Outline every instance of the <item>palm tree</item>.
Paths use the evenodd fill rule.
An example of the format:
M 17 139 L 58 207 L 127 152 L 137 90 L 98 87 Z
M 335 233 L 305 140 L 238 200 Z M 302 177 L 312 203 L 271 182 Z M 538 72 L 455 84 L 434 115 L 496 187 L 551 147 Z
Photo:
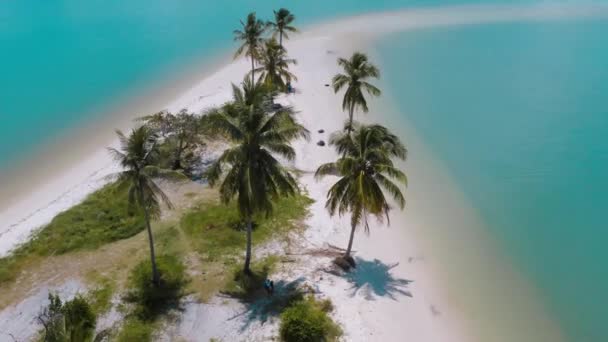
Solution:
M 295 32 L 299 31 L 295 27 L 290 25 L 295 21 L 295 17 L 288 9 L 282 8 L 277 11 L 273 11 L 274 13 L 274 22 L 269 22 L 269 24 L 272 28 L 273 32 L 273 37 L 276 37 L 277 33 L 279 36 L 279 46 L 283 47 L 282 43 L 283 37 L 289 40 L 288 32 Z
M 271 90 L 286 91 L 287 83 L 298 78 L 288 70 L 290 64 L 297 65 L 297 60 L 287 58 L 285 49 L 280 46 L 274 38 L 273 38 L 266 41 L 264 47 L 261 51 L 259 58 L 260 67 L 254 70 L 256 72 L 260 72 L 260 78 Z
M 255 61 L 258 56 L 259 50 L 263 44 L 263 35 L 267 28 L 267 24 L 261 20 L 256 18 L 255 12 L 251 12 L 247 17 L 246 22 L 241 21 L 242 30 L 234 30 L 234 40 L 243 42 L 237 50 L 235 54 L 235 58 L 244 55 L 251 58 L 251 77 L 254 82 L 254 75 Z
M 378 96 L 382 93 L 378 88 L 367 81 L 370 77 L 378 79 L 380 75 L 379 69 L 369 62 L 367 55 L 356 51 L 349 60 L 342 58 L 338 58 L 338 65 L 342 66 L 344 70 L 344 74 L 338 74 L 333 77 L 332 82 L 333 88 L 336 93 L 346 86 L 346 90 L 343 99 L 343 110 L 348 110 L 349 116 L 349 123 L 346 128 L 349 133 L 352 131 L 353 117 L 355 110 L 360 109 L 365 113 L 369 111 L 363 91 L 364 89 L 369 95 Z
M 395 181 L 407 185 L 406 175 L 394 166 L 392 159 L 394 157 L 405 160 L 407 152 L 397 136 L 390 133 L 385 127 L 378 125 L 356 125 L 353 135 L 347 132 L 338 132 L 331 137 L 330 144 L 335 146 L 338 152 L 342 157 L 335 162 L 320 165 L 314 176 L 319 179 L 327 175 L 337 175 L 341 178 L 328 190 L 326 206 L 332 216 L 337 212 L 340 216 L 347 212 L 351 212 L 351 231 L 348 246 L 343 257 L 350 259 L 349 263 L 354 264 L 350 255 L 352 248 L 355 230 L 362 223 L 365 231 L 369 233 L 368 215 L 372 215 L 382 221 L 384 215 L 388 221 L 390 208 L 384 193 L 389 194 L 403 210 L 405 203 L 404 197 Z M 346 125 L 352 125 L 349 121 Z
M 238 90 L 233 94 L 236 101 L 225 105 L 221 109 L 209 114 L 208 124 L 211 130 L 225 134 L 234 142 L 234 146 L 226 150 L 208 170 L 207 177 L 212 187 L 222 180 L 219 189 L 221 200 L 226 204 L 236 197 L 237 207 L 241 218 L 246 222 L 247 240 L 244 270 L 245 274 L 250 274 L 252 226 L 255 213 L 271 214 L 273 207 L 273 201 L 283 196 L 289 196 L 299 191 L 296 180 L 293 176 L 274 156 L 279 156 L 288 160 L 295 159 L 295 150 L 289 145 L 292 140 L 303 137 L 308 139 L 308 131 L 295 121 L 293 109 L 286 107 L 274 112 L 269 112 L 257 102 L 246 100 L 242 91 Z
M 119 174 L 118 179 L 119 184 L 129 187 L 129 205 L 136 206 L 143 210 L 148 236 L 152 269 L 153 282 L 157 287 L 160 281 L 160 277 L 157 269 L 153 237 L 150 222 L 151 218 L 158 218 L 160 215 L 160 200 L 164 203 L 171 209 L 172 205 L 168 197 L 158 186 L 153 180 L 151 175 L 158 172 L 157 168 L 152 164 L 157 152 L 156 147 L 157 136 L 155 131 L 144 125 L 137 128 L 133 129 L 128 137 L 118 130 L 116 132 L 120 142 L 120 149 L 109 148 L 108 150 L 124 170 Z

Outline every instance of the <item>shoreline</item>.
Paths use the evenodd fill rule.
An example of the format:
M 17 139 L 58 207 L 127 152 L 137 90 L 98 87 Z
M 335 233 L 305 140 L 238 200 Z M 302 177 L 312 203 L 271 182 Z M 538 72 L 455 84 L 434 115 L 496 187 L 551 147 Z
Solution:
M 175 111 L 181 109 L 176 98 L 183 98 L 194 91 L 198 80 L 211 78 L 232 63 L 226 61 L 226 53 L 222 52 L 201 63 L 196 63 L 187 70 L 181 70 L 177 76 L 166 77 L 163 87 L 150 87 L 125 103 L 116 104 L 107 110 L 110 114 L 103 118 L 98 118 L 40 149 L 30 157 L 19 161 L 15 167 L 10 167 L 0 179 L 4 187 L 0 202 L 0 256 L 5 254 L 16 245 L 27 239 L 32 231 L 49 222 L 55 215 L 79 202 L 92 191 L 94 186 L 100 187 L 99 179 L 91 179 L 110 165 L 110 158 L 101 158 L 102 150 L 116 142 L 113 130 L 117 127 L 124 130 L 132 128 L 134 118 L 164 109 Z M 553 20 L 569 18 L 608 17 L 608 6 L 597 4 L 584 6 L 537 4 L 524 6 L 511 5 L 464 5 L 409 9 L 391 12 L 380 12 L 341 18 L 316 24 L 306 28 L 293 42 L 297 42 L 309 37 L 346 37 L 360 44 L 377 36 L 398 32 L 456 25 L 470 25 L 497 22 L 529 20 Z M 73 195 L 73 200 L 66 200 L 67 193 Z M 58 205 L 64 199 L 64 205 Z

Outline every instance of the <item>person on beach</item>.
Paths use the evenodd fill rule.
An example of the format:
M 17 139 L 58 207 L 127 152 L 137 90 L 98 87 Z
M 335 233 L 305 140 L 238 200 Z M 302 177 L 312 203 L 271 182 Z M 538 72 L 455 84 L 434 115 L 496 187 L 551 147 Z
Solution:
M 271 279 L 270 284 L 270 295 L 273 295 L 274 293 L 274 283 Z
M 272 282 L 268 279 L 267 278 L 264 282 L 264 288 L 269 296 L 270 294 L 271 296 L 271 287 Z

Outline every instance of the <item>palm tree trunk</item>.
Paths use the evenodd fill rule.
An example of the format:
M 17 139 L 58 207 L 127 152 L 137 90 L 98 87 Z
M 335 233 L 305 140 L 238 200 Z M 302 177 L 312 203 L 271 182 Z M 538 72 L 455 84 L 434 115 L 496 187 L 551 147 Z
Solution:
M 251 75 L 252 85 L 255 84 L 254 72 L 255 68 L 254 61 L 254 57 L 252 54 L 251 59 L 251 68 L 252 66 Z
M 347 129 L 347 133 L 350 135 L 353 129 L 353 122 L 354 112 L 354 108 L 351 106 L 349 109 L 349 123 Z
M 152 231 L 151 228 L 149 214 L 148 210 L 145 205 L 143 199 L 143 193 L 141 189 L 141 183 L 140 185 L 139 195 L 140 197 L 140 202 L 144 210 L 145 222 L 148 235 L 150 252 L 152 271 L 152 276 L 153 276 L 152 280 L 154 285 L 157 286 L 160 284 L 160 279 L 156 263 L 155 255 L 155 251 Z
M 250 266 L 251 258 L 252 236 L 252 225 L 253 223 L 251 218 L 247 218 L 247 235 L 245 263 L 244 268 L 244 272 L 245 274 L 249 274 L 251 273 Z
M 348 246 L 344 256 L 346 257 L 350 257 L 350 253 L 351 254 L 354 237 L 356 226 L 354 223 L 351 228 L 351 231 Z
M 283 48 L 282 43 L 283 32 L 281 29 L 279 32 L 280 41 L 279 39 L 280 47 Z

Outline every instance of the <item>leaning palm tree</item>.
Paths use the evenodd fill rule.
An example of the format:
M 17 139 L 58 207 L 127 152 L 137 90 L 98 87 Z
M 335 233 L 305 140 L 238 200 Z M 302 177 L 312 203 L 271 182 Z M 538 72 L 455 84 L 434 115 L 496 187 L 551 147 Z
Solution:
M 259 59 L 260 67 L 254 70 L 260 73 L 260 79 L 267 85 L 269 89 L 279 91 L 285 91 L 287 87 L 287 83 L 298 79 L 295 75 L 289 71 L 289 64 L 297 64 L 297 60 L 287 58 L 285 49 L 280 46 L 274 38 L 267 40 L 260 54 Z
M 350 257 L 356 228 L 362 224 L 366 232 L 369 232 L 368 216 L 372 215 L 382 222 L 384 216 L 388 220 L 388 215 L 391 208 L 386 198 L 386 194 L 393 198 L 402 210 L 406 201 L 396 182 L 406 185 L 407 181 L 406 175 L 394 166 L 392 158 L 405 159 L 407 152 L 397 136 L 390 133 L 385 127 L 378 125 L 356 125 L 353 133 L 339 132 L 333 135 L 330 140 L 330 144 L 334 145 L 341 156 L 336 162 L 324 164 L 319 167 L 314 176 L 318 179 L 328 175 L 337 175 L 341 178 L 328 190 L 326 206 L 332 216 L 337 212 L 340 216 L 348 212 L 351 214 L 351 231 L 348 246 L 343 257 L 353 266 L 355 261 Z M 346 125 L 352 125 L 349 121 Z
M 244 274 L 250 274 L 252 227 L 254 215 L 258 213 L 270 214 L 273 209 L 273 201 L 283 196 L 289 196 L 299 191 L 295 178 L 274 156 L 279 156 L 287 160 L 294 160 L 296 151 L 289 144 L 294 139 L 308 137 L 308 131 L 295 121 L 293 109 L 286 107 L 274 112 L 269 112 L 262 106 L 235 101 L 225 105 L 220 109 L 209 114 L 208 126 L 211 131 L 220 132 L 228 136 L 234 145 L 225 151 L 209 169 L 207 175 L 210 185 L 215 186 L 220 180 L 219 189 L 221 200 L 227 204 L 235 197 L 240 216 L 246 223 L 246 253 L 244 267 Z M 240 95 L 235 94 L 235 99 Z
M 250 57 L 251 61 L 251 77 L 254 82 L 254 75 L 255 61 L 259 54 L 259 50 L 262 46 L 264 41 L 263 37 L 268 25 L 261 20 L 256 18 L 255 12 L 251 12 L 247 17 L 246 22 L 241 21 L 242 30 L 234 30 L 234 40 L 243 42 L 237 50 L 234 57 L 236 58 L 244 54 L 246 57 Z
M 273 11 L 274 13 L 274 22 L 267 23 L 272 27 L 273 33 L 273 37 L 279 36 L 279 46 L 283 47 L 282 43 L 283 37 L 289 40 L 288 32 L 298 32 L 297 28 L 290 25 L 295 21 L 295 17 L 288 9 L 282 8 L 277 11 Z
M 138 207 L 143 211 L 148 235 L 153 281 L 156 287 L 160 284 L 160 276 L 157 269 L 153 236 L 150 223 L 151 219 L 160 217 L 160 200 L 170 208 L 173 206 L 167 196 L 152 179 L 152 175 L 158 173 L 158 168 L 152 165 L 157 153 L 156 145 L 157 137 L 155 131 L 144 125 L 132 130 L 128 137 L 118 130 L 116 132 L 120 142 L 120 149 L 108 148 L 110 152 L 123 169 L 118 176 L 118 181 L 121 186 L 128 186 L 128 193 L 129 205 Z
M 349 134 L 352 130 L 353 118 L 355 110 L 360 109 L 365 113 L 369 111 L 363 91 L 373 96 L 378 96 L 382 93 L 377 87 L 366 81 L 371 78 L 379 78 L 380 74 L 379 69 L 369 62 L 367 55 L 356 51 L 349 60 L 342 58 L 338 58 L 338 63 L 344 70 L 344 74 L 338 74 L 333 77 L 332 82 L 333 88 L 336 93 L 346 86 L 342 104 L 343 110 L 348 111 L 349 117 L 349 124 L 345 127 Z

